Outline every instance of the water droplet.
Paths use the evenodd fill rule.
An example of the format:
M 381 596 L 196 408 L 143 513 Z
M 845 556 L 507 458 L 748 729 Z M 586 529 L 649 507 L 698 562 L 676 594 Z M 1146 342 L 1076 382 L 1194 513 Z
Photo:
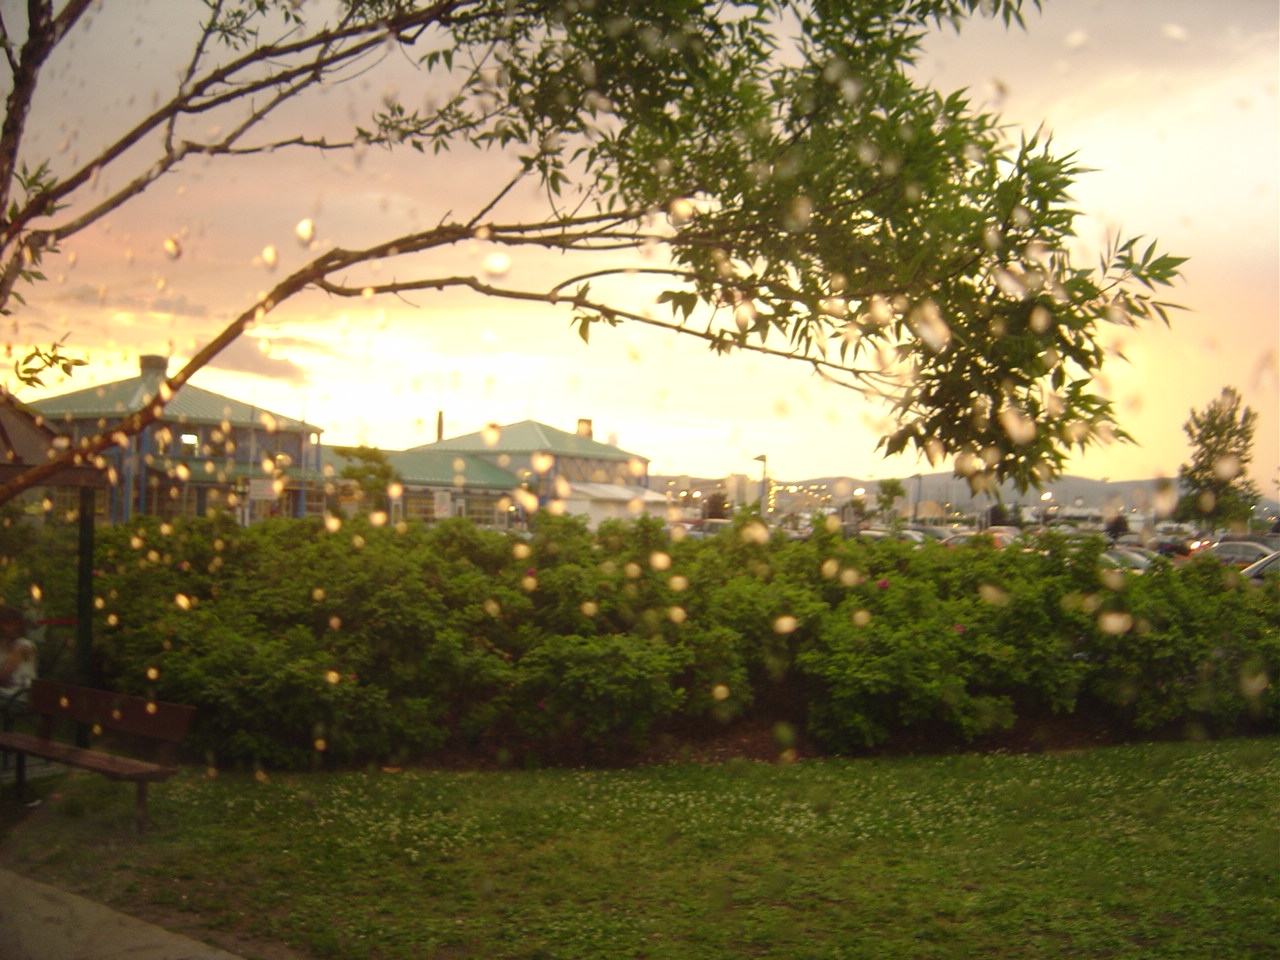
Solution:
M 270 271 L 276 267 L 278 258 L 276 249 L 274 245 L 268 245 L 262 250 L 261 257 L 262 262 Z
M 927 299 L 912 312 L 911 323 L 917 334 L 930 350 L 938 354 L 950 344 L 953 334 L 935 302 Z
M 1113 591 L 1117 591 L 1122 590 L 1126 582 L 1123 571 L 1116 569 L 1105 569 L 1100 572 L 1100 580 L 1105 587 Z
M 1109 611 L 1101 614 L 1098 618 L 1098 627 L 1102 632 L 1112 634 L 1120 634 L 1128 632 L 1133 627 L 1133 619 L 1131 615 L 1122 611 Z
M 694 217 L 696 210 L 694 202 L 686 198 L 677 198 L 670 203 L 668 211 L 671 222 L 677 227 L 687 225 Z
M 341 675 L 339 671 L 330 669 L 325 672 L 325 678 L 326 682 L 332 685 L 337 685 L 341 679 Z
M 794 616 L 788 615 L 784 615 L 777 618 L 773 624 L 773 629 L 775 633 L 786 635 L 795 631 L 798 626 L 798 621 Z
M 1216 478 L 1223 481 L 1229 481 L 1234 479 L 1242 473 L 1242 464 L 1239 456 L 1232 454 L 1225 454 L 1215 459 L 1213 466 L 1213 471 Z
M 1088 32 L 1084 28 L 1079 28 L 1068 33 L 1064 40 L 1064 45 L 1070 50 L 1078 50 L 1089 44 L 1090 40 Z
M 677 606 L 671 606 L 668 611 L 668 617 L 671 622 L 676 624 L 680 624 L 684 623 L 687 617 L 687 613 L 683 607 Z
M 1003 429 L 1008 437 L 1016 444 L 1023 445 L 1031 442 L 1035 438 L 1037 430 L 1035 423 L 1016 407 L 1008 406 L 999 413 L 999 420 Z
M 180 258 L 182 254 L 182 247 L 176 237 L 169 237 L 164 240 L 163 245 L 165 253 L 171 259 L 175 260 Z
M 664 571 L 669 569 L 672 561 L 669 555 L 660 551 L 656 551 L 651 554 L 649 559 L 650 567 L 656 571 Z
M 688 578 L 681 574 L 677 574 L 670 577 L 668 584 L 671 590 L 675 592 L 682 592 L 690 587 Z
M 783 219 L 783 227 L 790 232 L 799 232 L 807 229 L 811 222 L 814 208 L 812 200 L 804 195 L 794 199 Z
M 599 610 L 598 604 L 589 600 L 582 603 L 580 609 L 583 615 L 587 617 L 592 618 L 598 614 Z
M 713 699 L 717 701 L 723 701 L 729 698 L 731 692 L 729 687 L 724 684 L 718 684 L 712 687 L 711 695 Z
M 511 257 L 504 251 L 495 251 L 486 256 L 483 265 L 484 272 L 492 277 L 501 277 L 506 275 L 511 267 Z
M 187 610 L 191 609 L 191 599 L 185 594 L 180 593 L 175 596 L 175 603 L 180 609 Z
M 302 245 L 306 246 L 310 244 L 314 238 L 314 223 L 312 219 L 308 218 L 304 218 L 295 226 L 295 234 Z

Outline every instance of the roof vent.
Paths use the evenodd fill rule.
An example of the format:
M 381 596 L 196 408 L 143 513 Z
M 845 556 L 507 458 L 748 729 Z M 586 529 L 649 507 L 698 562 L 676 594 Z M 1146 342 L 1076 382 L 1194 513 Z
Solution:
M 140 371 L 144 374 L 151 372 L 156 372 L 163 376 L 167 375 L 168 358 L 160 355 L 142 355 L 140 358 Z

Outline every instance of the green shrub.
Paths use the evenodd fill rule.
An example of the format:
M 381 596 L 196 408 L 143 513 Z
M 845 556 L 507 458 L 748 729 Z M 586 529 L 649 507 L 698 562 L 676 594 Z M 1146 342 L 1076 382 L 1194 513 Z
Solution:
M 824 528 L 807 542 L 769 536 L 750 515 L 712 539 L 671 543 L 658 521 L 607 522 L 593 535 L 582 520 L 538 514 L 528 536 L 481 530 L 466 520 L 379 527 L 360 517 L 334 527 L 317 520 L 276 520 L 242 529 L 226 517 L 165 522 L 149 518 L 97 531 L 95 669 L 105 686 L 195 705 L 199 711 L 191 742 L 195 754 L 223 762 L 277 766 L 401 761 L 448 749 L 566 760 L 623 755 L 653 733 L 754 717 L 803 725 L 830 750 L 856 751 L 897 742 L 918 746 L 966 741 L 1048 713 L 1123 730 L 1224 732 L 1280 729 L 1280 578 L 1260 587 L 1211 562 L 1158 563 L 1144 576 L 1101 568 L 1101 542 L 1045 535 L 1017 549 L 842 539 Z M 75 531 L 55 520 L 42 527 L 0 527 L 0 580 L 10 601 L 31 597 L 31 583 L 40 585 L 40 616 L 73 613 Z
M 692 661 L 688 651 L 659 637 L 642 638 L 631 635 L 583 636 L 549 636 L 520 660 L 517 673 L 518 728 L 533 744 L 544 747 L 561 740 L 609 750 L 642 746 L 655 723 L 674 714 L 684 702 L 686 691 L 677 685 L 679 677 Z

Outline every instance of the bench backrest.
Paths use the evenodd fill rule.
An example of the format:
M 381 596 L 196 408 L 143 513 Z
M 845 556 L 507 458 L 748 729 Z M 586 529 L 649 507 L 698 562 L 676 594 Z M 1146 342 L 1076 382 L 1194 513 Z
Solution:
M 27 701 L 30 713 L 53 719 L 62 718 L 75 722 L 90 724 L 104 730 L 112 730 L 176 744 L 186 737 L 196 711 L 193 707 L 167 703 L 42 679 L 32 681 Z

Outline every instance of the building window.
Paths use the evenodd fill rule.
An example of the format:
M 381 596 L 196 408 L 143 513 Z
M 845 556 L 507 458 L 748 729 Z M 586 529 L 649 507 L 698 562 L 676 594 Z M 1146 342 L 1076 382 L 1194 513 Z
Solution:
M 419 520 L 425 522 L 432 522 L 435 518 L 435 495 L 429 491 L 406 491 L 403 497 L 403 515 L 405 520 Z

